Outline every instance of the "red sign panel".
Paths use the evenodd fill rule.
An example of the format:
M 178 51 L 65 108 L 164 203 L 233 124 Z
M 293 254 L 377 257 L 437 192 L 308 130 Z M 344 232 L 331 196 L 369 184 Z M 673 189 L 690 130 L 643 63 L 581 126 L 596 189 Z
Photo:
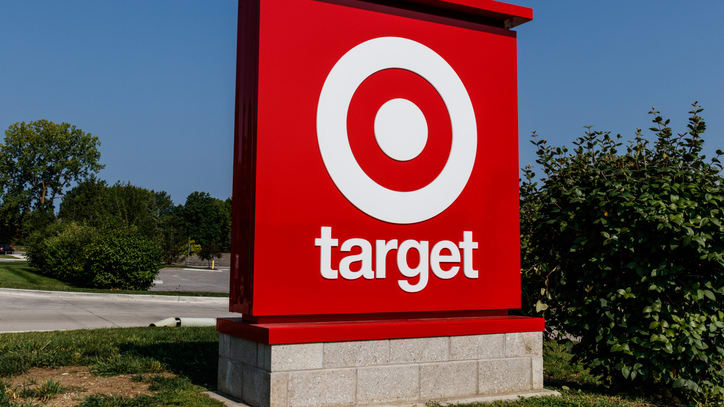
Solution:
M 254 317 L 490 310 L 520 308 L 520 268 L 517 141 L 516 34 L 505 28 L 358 1 L 271 0 L 241 2 L 240 23 L 231 309 Z

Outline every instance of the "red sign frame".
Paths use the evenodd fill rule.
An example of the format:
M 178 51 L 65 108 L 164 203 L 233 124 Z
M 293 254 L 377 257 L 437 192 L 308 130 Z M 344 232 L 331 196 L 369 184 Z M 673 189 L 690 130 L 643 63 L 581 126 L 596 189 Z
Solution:
M 518 195 L 516 37 L 508 28 L 533 18 L 530 9 L 487 0 L 411 1 L 405 9 L 374 2 L 349 0 L 241 0 L 239 20 L 230 309 L 256 321 L 309 318 L 315 320 L 345 315 L 360 318 L 387 315 L 503 315 L 507 309 L 520 308 L 520 271 Z M 423 112 L 427 125 L 427 142 L 416 157 L 405 162 L 392 159 L 375 144 L 375 124 L 385 102 L 395 99 L 411 100 Z M 325 133 L 325 123 L 335 121 L 340 90 L 349 84 L 352 89 L 345 120 L 349 150 L 365 175 L 373 181 L 368 191 L 354 181 L 347 160 L 333 161 L 343 154 L 336 144 L 340 125 Z M 460 188 L 453 188 L 464 169 L 436 184 L 441 188 L 414 199 L 402 199 L 442 178 L 451 162 L 462 162 L 472 160 Z M 349 79 L 351 72 L 369 63 L 371 75 L 360 75 L 359 84 Z M 470 140 L 461 129 L 469 129 L 474 125 L 474 153 L 459 140 Z M 468 94 L 472 114 L 465 115 L 462 91 Z

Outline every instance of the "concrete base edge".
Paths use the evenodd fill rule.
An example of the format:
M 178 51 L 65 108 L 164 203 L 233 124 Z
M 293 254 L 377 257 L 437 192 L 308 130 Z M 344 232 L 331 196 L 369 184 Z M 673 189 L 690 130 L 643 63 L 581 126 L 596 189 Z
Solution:
M 272 345 L 252 341 L 220 333 L 218 390 L 252 407 L 414 406 L 433 401 L 441 403 L 511 399 L 526 395 L 541 395 L 543 386 L 542 332 L 516 332 L 501 334 L 478 335 Z
M 480 396 L 469 398 L 465 398 L 449 400 L 446 400 L 440 404 L 446 406 L 452 404 L 483 403 L 491 403 L 497 401 L 515 401 L 521 399 L 536 397 L 560 396 L 559 392 L 553 390 L 543 389 L 531 391 L 507 394 L 484 396 Z M 426 406 L 426 403 L 423 403 L 414 405 L 422 407 Z
M 248 407 L 248 405 L 242 403 L 234 399 L 229 396 L 219 392 L 210 392 L 203 392 L 210 398 L 222 402 L 227 407 Z
M 497 401 L 515 401 L 522 398 L 542 397 L 553 396 L 560 396 L 559 392 L 542 388 L 541 390 L 489 396 L 481 396 L 470 398 L 465 398 L 450 400 L 444 400 L 443 406 L 458 404 L 477 403 L 491 403 Z M 205 394 L 214 400 L 221 401 L 227 407 L 251 407 L 241 402 L 237 401 L 222 393 L 216 392 L 206 392 Z M 425 407 L 427 403 L 400 403 L 396 404 L 382 404 L 362 406 L 363 407 Z

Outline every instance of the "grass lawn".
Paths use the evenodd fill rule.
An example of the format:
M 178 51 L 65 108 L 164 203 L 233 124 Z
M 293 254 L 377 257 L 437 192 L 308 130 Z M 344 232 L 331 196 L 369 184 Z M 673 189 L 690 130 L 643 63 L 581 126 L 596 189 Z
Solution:
M 54 400 L 60 397 L 74 397 L 80 407 L 203 406 L 221 406 L 201 393 L 215 388 L 218 352 L 218 338 L 215 328 L 126 328 L 40 333 L 0 334 L 0 402 L 0 407 L 52 406 Z M 523 407 L 650 407 L 656 405 L 652 400 L 629 394 L 612 394 L 596 384 L 597 380 L 579 365 L 570 362 L 571 355 L 560 345 L 554 342 L 546 342 L 544 349 L 546 387 L 561 391 L 562 397 L 547 397 L 489 404 L 468 404 L 464 406 Z M 82 381 L 72 382 L 71 377 L 85 374 Z M 93 381 L 93 386 L 84 386 L 88 381 Z M 108 388 L 122 391 L 107 391 Z
M 0 264 L 0 287 L 7 288 L 22 288 L 44 290 L 70 290 L 74 288 L 58 280 L 43 276 L 32 272 L 27 262 L 4 262 Z
M 38 274 L 34 272 L 27 262 L 0 262 L 0 288 L 10 288 L 40 290 L 63 291 L 89 292 L 102 293 L 127 294 L 161 295 L 182 296 L 199 296 L 228 297 L 228 294 L 222 293 L 192 292 L 160 291 L 144 291 L 89 289 L 85 288 L 75 287 L 61 281 Z
M 218 351 L 218 339 L 215 328 L 131 328 L 39 333 L 0 334 L 0 407 L 52 406 L 72 399 L 74 403 L 65 405 L 78 405 L 82 407 L 102 407 L 181 406 L 218 407 L 222 404 L 209 398 L 201 392 L 215 388 Z

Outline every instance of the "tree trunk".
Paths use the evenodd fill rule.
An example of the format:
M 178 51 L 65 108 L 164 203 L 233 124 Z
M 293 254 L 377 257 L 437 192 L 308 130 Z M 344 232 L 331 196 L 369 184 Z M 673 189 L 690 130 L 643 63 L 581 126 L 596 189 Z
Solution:
M 43 179 L 42 181 L 41 179 L 42 187 L 40 202 L 41 207 L 45 205 L 44 204 L 47 188 Z

